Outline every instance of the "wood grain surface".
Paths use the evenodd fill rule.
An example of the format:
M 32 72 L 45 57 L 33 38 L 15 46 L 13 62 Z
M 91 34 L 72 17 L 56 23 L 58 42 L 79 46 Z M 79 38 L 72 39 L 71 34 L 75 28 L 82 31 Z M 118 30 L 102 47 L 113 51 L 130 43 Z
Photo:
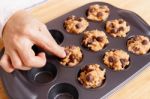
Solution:
M 53 19 L 70 11 L 81 6 L 90 2 L 99 1 L 104 1 L 109 3 L 113 5 L 121 8 L 130 10 L 135 12 L 141 16 L 146 22 L 150 24 L 150 1 L 148 0 L 49 0 L 49 1 L 32 9 L 32 12 L 33 16 L 34 16 L 40 20 L 45 23 Z M 115 93 L 111 96 L 110 95 L 109 99 L 150 99 L 150 67 L 149 67 L 146 69 L 136 77 L 125 85 L 125 86 L 120 89 Z M 8 99 L 7 95 L 5 92 L 2 82 L 0 80 L 0 99 Z M 2 43 L 0 43 L 0 47 L 2 47 Z

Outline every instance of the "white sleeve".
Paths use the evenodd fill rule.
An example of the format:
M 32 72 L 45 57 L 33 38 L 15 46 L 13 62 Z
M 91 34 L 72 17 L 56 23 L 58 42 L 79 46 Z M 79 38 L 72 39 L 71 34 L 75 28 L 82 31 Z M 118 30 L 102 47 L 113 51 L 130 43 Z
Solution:
M 45 2 L 43 1 L 48 1 L 46 0 L 0 0 L 0 37 L 1 37 L 3 29 L 5 25 L 8 20 L 15 12 L 20 10 L 23 9 L 27 9 L 39 4 Z

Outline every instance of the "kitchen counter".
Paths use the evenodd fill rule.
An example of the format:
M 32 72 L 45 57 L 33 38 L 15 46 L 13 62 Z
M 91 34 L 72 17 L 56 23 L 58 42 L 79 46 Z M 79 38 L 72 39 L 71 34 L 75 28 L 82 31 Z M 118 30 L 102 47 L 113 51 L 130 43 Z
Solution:
M 40 20 L 45 23 L 53 19 L 70 11 L 87 3 L 97 1 L 104 1 L 110 3 L 115 6 L 125 9 L 133 11 L 140 15 L 146 22 L 150 24 L 150 1 L 148 0 L 49 0 L 49 1 L 32 9 L 32 12 L 33 16 L 34 16 Z M 110 95 L 109 99 L 149 99 L 150 97 L 150 67 L 149 67 L 142 72 L 136 77 L 132 80 L 128 82 L 125 86 L 121 88 L 115 93 L 111 96 Z M 1 81 L 0 82 L 0 99 L 8 99 L 7 95 L 5 92 L 5 90 Z M 0 43 L 0 48 L 2 45 L 2 43 Z

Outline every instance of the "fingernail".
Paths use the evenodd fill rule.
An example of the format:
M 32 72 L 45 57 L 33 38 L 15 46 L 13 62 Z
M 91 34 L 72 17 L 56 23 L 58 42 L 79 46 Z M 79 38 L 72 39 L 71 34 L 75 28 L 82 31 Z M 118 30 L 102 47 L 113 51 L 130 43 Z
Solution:
M 11 73 L 15 70 L 12 68 L 11 68 L 6 72 Z

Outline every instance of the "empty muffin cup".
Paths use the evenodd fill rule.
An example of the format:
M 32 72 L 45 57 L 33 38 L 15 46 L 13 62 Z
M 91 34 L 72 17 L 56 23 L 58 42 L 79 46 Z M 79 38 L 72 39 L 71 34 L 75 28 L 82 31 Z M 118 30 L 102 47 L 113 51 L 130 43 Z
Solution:
M 63 34 L 59 31 L 57 30 L 51 29 L 53 30 L 49 30 L 49 32 L 50 32 L 52 36 L 58 44 L 61 44 L 63 42 L 64 38 Z
M 62 83 L 58 84 L 51 88 L 48 95 L 48 99 L 78 99 L 79 95 L 77 90 L 73 85 L 66 83 Z
M 42 68 L 35 68 L 27 72 L 27 75 L 30 81 L 37 83 L 43 83 L 41 84 L 50 82 L 56 77 L 57 71 L 56 67 L 52 64 L 51 63 L 47 63 L 46 66 L 45 66 Z

